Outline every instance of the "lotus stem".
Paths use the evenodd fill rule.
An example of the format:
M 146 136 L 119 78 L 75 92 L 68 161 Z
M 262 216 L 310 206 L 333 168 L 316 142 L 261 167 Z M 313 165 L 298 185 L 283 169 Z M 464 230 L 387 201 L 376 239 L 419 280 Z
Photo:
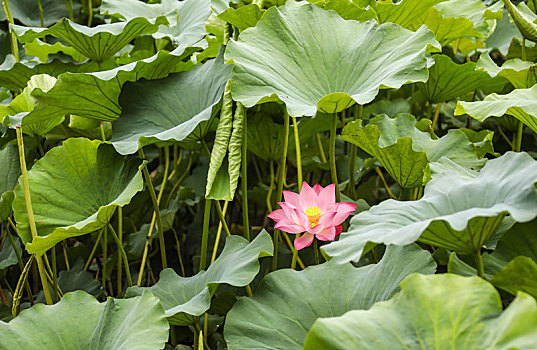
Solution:
M 480 248 L 476 251 L 475 255 L 475 259 L 477 268 L 477 272 L 478 276 L 484 279 L 485 279 L 484 267 L 482 259 L 481 249 Z
M 101 239 L 104 232 L 104 231 L 103 227 L 100 231 L 98 236 L 95 242 L 91 252 L 85 265 L 84 266 L 83 271 L 86 271 L 91 263 L 92 260 L 99 244 Z
M 217 253 L 219 243 L 221 236 L 223 225 L 221 220 L 218 225 L 216 237 L 211 258 L 210 265 L 215 261 Z M 226 214 L 229 202 L 225 200 L 223 210 L 224 217 Z
M 332 117 L 330 133 L 330 147 L 329 152 L 331 176 L 331 180 L 335 185 L 336 202 L 340 202 L 340 192 L 338 182 L 336 164 L 336 158 L 335 151 L 336 147 L 336 143 L 337 121 L 338 123 L 337 113 L 334 113 Z
M 54 299 L 59 302 L 59 293 L 58 278 L 57 271 L 56 250 L 56 246 L 53 246 L 51 250 L 52 270 L 53 289 L 54 295 Z
M 300 142 L 297 118 L 292 116 L 295 142 L 296 155 L 297 163 L 297 172 L 298 188 L 299 192 L 301 191 L 303 180 L 301 156 Z
M 91 28 L 93 16 L 93 9 L 92 0 L 88 0 L 88 22 L 87 26 Z
M 283 195 L 283 188 L 285 180 L 285 171 L 287 150 L 288 148 L 289 130 L 290 118 L 286 108 L 284 114 L 284 142 L 282 156 L 279 166 L 278 184 L 277 191 L 277 202 L 281 202 Z M 272 269 L 273 271 L 277 270 L 278 252 L 278 245 L 280 230 L 275 229 L 273 239 L 274 249 L 274 253 L 272 261 Z
M 11 41 L 12 53 L 15 58 L 16 62 L 20 62 L 19 52 L 18 47 L 18 40 L 16 35 L 12 30 L 11 33 Z M 14 20 L 7 0 L 1 0 L 2 4 L 2 7 L 7 19 L 10 24 L 14 24 Z
M 16 255 L 19 266 L 21 270 L 21 274 L 24 269 L 24 265 L 21 254 L 19 251 L 13 238 L 9 231 L 8 227 L 6 227 L 7 238 L 8 238 Z M 34 302 L 32 292 L 29 284 L 26 280 L 25 286 L 26 285 L 27 292 L 31 303 L 33 306 Z M 16 233 L 16 228 L 12 220 L 8 216 L 8 221 L 9 225 L 15 230 Z M 34 259 L 32 257 L 32 255 L 30 259 Z
M 435 131 L 435 128 L 437 124 L 439 117 L 440 112 L 442 104 L 443 103 L 438 103 L 436 108 L 434 116 L 432 122 L 431 128 L 434 134 Z
M 118 254 L 117 276 L 117 296 L 121 295 L 122 289 L 122 261 L 123 256 L 122 254 Z M 118 243 L 122 248 L 123 246 L 123 222 L 122 207 L 118 207 L 118 239 L 119 243 Z
M 397 200 L 398 199 L 393 193 L 390 189 L 388 185 L 384 176 L 378 166 L 377 168 L 376 166 L 375 170 L 379 176 L 390 198 Z M 401 193 L 403 190 L 404 189 L 401 189 Z
M 204 218 L 203 225 L 202 237 L 200 257 L 200 261 L 199 270 L 205 270 L 206 266 L 207 248 L 208 243 L 209 227 L 210 223 L 211 205 L 212 199 L 206 199 L 205 202 Z
M 123 245 L 111 224 L 108 224 L 108 228 L 110 229 L 110 232 L 116 243 L 121 256 L 122 256 L 128 283 L 130 287 L 131 286 L 133 285 L 129 267 L 128 258 L 124 249 Z M 118 296 L 121 295 L 121 290 L 118 294 Z
M 319 251 L 317 238 L 314 238 L 313 244 L 314 254 L 315 265 L 319 265 L 320 264 L 319 255 Z
M 107 239 L 108 233 L 107 226 L 104 227 L 104 232 L 103 237 L 101 241 L 103 255 L 102 274 L 102 286 L 106 291 L 106 284 L 107 266 L 107 262 L 108 258 L 107 253 L 107 248 L 108 244 Z M 110 293 L 112 292 L 111 290 Z
M 521 152 L 522 140 L 523 134 L 523 130 L 524 124 L 520 121 L 519 121 L 516 135 L 515 139 L 514 148 L 513 150 L 516 152 Z
M 349 175 L 349 188 L 347 192 L 352 199 L 356 199 L 356 191 L 355 186 L 356 188 L 355 175 L 355 166 L 357 154 L 357 146 L 352 143 L 350 152 Z M 353 114 L 353 121 L 356 121 L 358 119 L 362 120 L 363 109 L 363 105 L 356 105 L 355 110 Z
M 12 312 L 12 316 L 15 317 L 19 314 L 20 310 L 20 301 L 23 294 L 22 290 L 23 286 L 26 286 L 29 292 L 29 296 L 32 300 L 33 298 L 29 289 L 28 278 L 30 268 L 33 262 L 33 255 L 32 255 L 25 266 L 21 270 L 21 275 L 18 281 L 13 297 Z M 33 305 L 33 300 L 32 303 Z
M 269 161 L 270 178 L 269 189 L 267 195 L 266 201 L 268 212 L 270 213 L 273 211 L 272 206 L 272 196 L 274 184 L 275 177 L 274 172 L 274 165 L 272 160 Z
M 247 181 L 247 121 L 247 114 L 245 108 L 239 102 L 237 103 L 241 105 L 236 107 L 244 109 L 243 126 L 242 144 L 241 161 L 241 177 L 242 175 L 241 183 L 242 193 L 243 229 L 245 238 L 250 241 L 249 211 L 248 208 Z M 229 232 L 229 230 L 226 231 Z
M 40 23 L 41 27 L 45 27 L 44 22 L 44 15 L 42 5 L 40 0 L 36 0 L 37 2 L 40 18 Z
M 72 21 L 74 21 L 73 11 L 73 7 L 72 0 L 65 0 L 65 1 L 69 16 L 69 19 Z
M 22 176 L 24 193 L 29 225 L 33 240 L 38 235 L 34 217 L 29 186 L 28 175 L 25 159 L 24 144 L 21 125 L 17 125 L 16 130 L 18 147 L 19 151 L 19 156 Z M 46 274 L 42 258 L 40 255 L 35 255 L 41 280 L 46 301 L 49 306 L 53 304 L 52 298 L 46 276 Z

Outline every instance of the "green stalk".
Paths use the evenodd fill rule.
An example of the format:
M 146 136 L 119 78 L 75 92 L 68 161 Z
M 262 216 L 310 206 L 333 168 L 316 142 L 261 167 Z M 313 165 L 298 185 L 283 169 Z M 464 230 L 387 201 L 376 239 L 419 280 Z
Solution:
M 132 279 L 131 277 L 129 265 L 128 258 L 124 249 L 123 245 L 111 224 L 108 224 L 108 227 L 117 245 L 119 251 L 123 259 L 122 258 L 123 261 L 129 286 L 129 287 L 133 285 Z M 121 295 L 121 290 L 119 294 L 118 292 L 118 296 Z
M 29 273 L 33 260 L 33 256 L 31 256 L 27 263 L 21 270 L 21 274 L 16 287 L 13 297 L 12 312 L 12 316 L 15 317 L 19 314 L 20 310 L 20 302 L 22 298 L 23 292 L 22 290 L 24 285 L 28 287 L 29 286 L 28 281 L 28 277 Z M 32 298 L 31 293 L 29 293 L 30 298 Z
M 21 254 L 19 251 L 13 238 L 9 231 L 8 227 L 6 227 L 7 235 L 8 238 L 16 255 L 19 267 L 20 267 L 22 273 L 24 269 L 24 265 Z M 32 292 L 29 284 L 27 280 L 26 283 L 26 287 L 29 298 L 32 305 L 34 304 L 34 302 Z M 14 229 L 16 232 L 16 228 L 11 219 L 8 216 L 8 221 L 9 223 Z
M 274 169 L 274 165 L 272 160 L 269 161 L 270 175 L 270 179 L 269 188 L 266 200 L 267 208 L 270 214 L 273 211 L 271 202 L 274 184 L 275 176 Z
M 74 21 L 73 11 L 73 7 L 72 0 L 65 0 L 66 6 L 68 10 L 69 18 L 72 21 Z
M 279 171 L 277 191 L 277 202 L 281 202 L 283 195 L 283 188 L 285 180 L 285 171 L 287 150 L 288 148 L 289 130 L 290 118 L 286 108 L 284 114 L 284 144 L 282 156 L 279 166 Z M 278 245 L 280 230 L 275 229 L 273 239 L 274 249 L 274 253 L 272 261 L 272 267 L 273 271 L 277 270 L 278 249 Z
M 92 0 L 88 0 L 88 22 L 87 26 L 91 28 L 93 16 L 93 9 Z
M 210 222 L 211 206 L 211 199 L 205 199 L 205 206 L 203 226 L 202 237 L 200 257 L 200 261 L 199 270 L 205 270 L 206 266 L 207 253 L 208 239 Z
M 40 17 L 40 21 L 41 27 L 45 27 L 44 22 L 44 15 L 42 5 L 40 0 L 37 0 L 37 3 Z
M 514 147 L 514 151 L 516 152 L 520 152 L 521 150 L 522 141 L 523 131 L 524 124 L 523 123 L 519 121 L 518 123 L 518 127 L 515 140 Z
M 34 217 L 29 186 L 28 175 L 25 159 L 24 146 L 22 131 L 22 126 L 17 124 L 16 130 L 18 147 L 19 151 L 19 156 L 23 183 L 23 187 L 30 230 L 33 238 L 37 237 L 37 230 Z M 35 255 L 41 280 L 46 301 L 48 305 L 52 305 L 53 303 L 46 276 L 46 274 L 42 258 L 40 255 Z
M 245 111 L 243 119 L 243 127 L 241 161 L 241 167 L 242 177 L 241 181 L 242 195 L 243 226 L 244 234 L 245 238 L 250 241 L 249 211 L 248 208 L 247 183 L 247 124 L 247 116 Z M 236 108 L 242 108 L 245 110 L 243 106 L 241 105 Z
M 526 40 L 524 36 L 523 35 L 522 42 L 521 53 L 521 57 L 523 61 L 526 61 L 526 49 L 525 40 Z
M 223 227 L 222 221 L 220 221 L 218 226 L 217 231 L 216 237 L 211 258 L 210 265 L 215 261 L 217 253 L 219 242 L 220 240 Z M 226 214 L 229 202 L 225 200 L 223 210 L 224 217 Z
M 319 265 L 320 263 L 319 257 L 319 253 L 318 242 L 316 238 L 314 236 L 313 247 L 314 251 L 314 255 L 315 265 Z
M 12 53 L 15 58 L 16 62 L 20 62 L 19 52 L 18 47 L 18 40 L 14 32 L 12 30 L 11 35 L 11 41 Z M 14 24 L 14 20 L 7 0 L 1 0 L 4 13 L 5 13 L 7 19 L 10 24 Z
M 117 295 L 120 296 L 122 291 L 122 261 L 123 255 L 118 253 L 117 279 Z M 120 245 L 122 248 L 123 246 L 123 222 L 122 207 L 118 207 L 118 249 Z
M 326 158 L 321 140 L 320 134 L 318 132 L 316 135 L 317 143 L 319 150 L 320 158 L 323 163 L 327 163 L 327 159 Z
M 99 244 L 101 239 L 104 232 L 104 229 L 101 229 L 88 258 L 85 265 L 84 266 L 83 271 L 86 271 L 91 263 L 92 260 Z
M 477 270 L 478 276 L 484 279 L 485 279 L 484 267 L 482 259 L 481 250 L 482 249 L 478 249 L 475 254 L 475 259 L 477 267 Z
M 295 144 L 297 163 L 297 172 L 298 188 L 299 192 L 301 191 L 303 180 L 302 168 L 300 143 L 298 126 L 297 119 L 296 117 L 292 117 L 293 122 L 294 136 L 295 140 Z
M 335 184 L 336 192 L 336 201 L 340 203 L 340 193 L 338 183 L 336 165 L 336 157 L 335 152 L 336 144 L 337 122 L 338 122 L 337 113 L 334 113 L 332 117 L 331 127 L 330 132 L 330 147 L 329 152 L 331 176 L 331 181 Z
M 350 152 L 349 175 L 349 188 L 348 193 L 351 198 L 356 200 L 356 188 L 355 190 L 356 185 L 355 176 L 354 178 L 355 171 L 357 152 L 357 146 L 352 143 Z M 356 105 L 355 110 L 353 114 L 353 121 L 356 121 L 358 119 L 362 120 L 363 109 L 363 105 Z
M 161 255 L 162 269 L 167 268 L 167 263 L 165 247 L 164 236 L 162 222 L 160 214 L 159 205 L 157 198 L 150 176 L 149 172 L 147 168 L 147 164 L 144 164 L 142 169 L 146 182 L 154 207 L 154 211 L 156 218 L 157 229 L 159 237 L 160 251 Z M 141 159 L 146 160 L 142 149 L 138 151 Z M 169 148 L 167 146 L 165 150 L 167 149 L 166 155 L 166 159 L 170 158 L 169 157 Z M 163 181 L 167 180 L 165 176 Z
M 104 227 L 104 232 L 103 237 L 101 241 L 103 254 L 102 277 L 102 283 L 103 289 L 107 290 L 106 289 L 106 284 L 107 264 L 107 244 L 107 237 L 108 233 L 107 226 Z M 110 293 L 112 292 L 111 290 Z
M 435 128 L 437 124 L 439 116 L 442 103 L 438 103 L 435 111 L 434 118 L 433 117 L 431 128 L 434 133 L 435 129 Z
M 56 251 L 56 246 L 54 246 L 51 251 L 52 269 L 53 290 L 54 294 L 54 299 L 59 302 L 59 295 L 57 270 Z

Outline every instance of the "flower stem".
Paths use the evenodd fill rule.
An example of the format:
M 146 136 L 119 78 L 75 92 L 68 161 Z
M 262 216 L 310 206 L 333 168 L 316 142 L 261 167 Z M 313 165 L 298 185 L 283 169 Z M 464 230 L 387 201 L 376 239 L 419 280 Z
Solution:
M 314 237 L 313 245 L 314 253 L 315 265 L 319 265 L 319 251 L 317 239 Z
M 298 188 L 299 192 L 301 191 L 303 180 L 302 168 L 300 143 L 298 125 L 297 118 L 292 116 L 295 144 L 296 155 L 297 167 L 297 172 Z
M 210 219 L 211 209 L 211 205 L 212 199 L 205 199 L 205 206 L 203 226 L 202 237 L 200 257 L 200 261 L 199 270 L 205 270 L 206 266 L 207 250 L 209 231 Z
M 110 232 L 116 243 L 124 264 L 126 274 L 129 287 L 130 286 L 134 285 L 133 284 L 130 272 L 129 264 L 127 255 L 125 251 L 122 243 L 115 231 L 110 222 L 108 225 Z M 119 297 L 121 294 L 121 289 L 118 294 Z
M 336 143 L 337 121 L 338 123 L 337 113 L 334 113 L 332 117 L 330 133 L 330 143 L 329 156 L 330 160 L 331 180 L 335 184 L 336 194 L 336 201 L 340 203 L 340 194 L 337 176 L 336 161 L 335 148 L 336 150 Z
M 163 230 L 159 207 L 159 203 L 147 168 L 147 164 L 144 164 L 142 169 L 146 182 L 152 201 L 154 207 L 154 211 L 156 219 L 157 229 L 159 237 L 160 251 L 161 255 L 162 269 L 167 268 L 167 263 Z M 163 179 L 163 184 L 161 187 L 161 193 L 163 192 L 163 188 L 166 180 L 167 180 L 167 172 L 169 165 L 169 147 L 165 147 L 165 175 Z M 139 149 L 139 154 L 141 159 L 145 160 L 145 156 L 142 149 Z
M 243 229 L 245 238 L 250 242 L 250 236 L 249 213 L 248 207 L 247 184 L 247 144 L 247 118 L 246 111 L 242 104 L 238 103 L 239 104 L 238 108 L 242 108 L 244 110 L 243 125 L 242 147 L 241 158 L 241 177 L 242 175 L 241 184 L 242 193 Z
M 481 252 L 481 249 L 478 249 L 475 254 L 475 258 L 477 269 L 478 276 L 484 279 L 485 279 L 484 267 L 483 264 Z
M 281 202 L 283 195 L 283 188 L 285 180 L 285 174 L 286 158 L 288 146 L 290 118 L 286 108 L 284 112 L 284 142 L 282 156 L 279 166 L 279 171 L 277 193 L 277 202 Z M 278 250 L 278 244 L 280 231 L 275 229 L 273 239 L 274 249 L 274 253 L 272 261 L 272 267 L 273 271 L 277 270 Z
M 19 155 L 22 177 L 23 187 L 26 205 L 28 220 L 33 240 L 37 237 L 37 230 L 34 217 L 29 186 L 28 175 L 25 158 L 24 145 L 21 125 L 17 125 L 16 130 Z M 49 287 L 43 262 L 41 255 L 35 255 L 42 284 L 46 302 L 49 306 L 53 304 L 51 293 Z
M 350 152 L 349 175 L 349 183 L 348 194 L 352 199 L 356 199 L 356 193 L 355 170 L 355 166 L 357 154 L 357 146 L 352 143 Z M 358 119 L 362 119 L 363 109 L 363 105 L 357 105 L 353 114 L 353 121 Z

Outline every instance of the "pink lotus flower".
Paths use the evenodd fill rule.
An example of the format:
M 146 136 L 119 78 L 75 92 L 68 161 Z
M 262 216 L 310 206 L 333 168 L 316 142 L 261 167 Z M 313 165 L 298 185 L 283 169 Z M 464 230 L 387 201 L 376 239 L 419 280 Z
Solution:
M 297 234 L 305 232 L 304 234 L 294 240 L 294 245 L 297 250 L 303 249 L 311 244 L 316 236 L 318 240 L 327 241 L 333 241 L 342 229 L 341 225 L 345 220 L 356 208 L 356 204 L 345 202 L 335 203 L 335 185 L 331 184 L 324 188 L 317 183 L 312 189 L 304 180 L 300 194 L 288 191 L 283 191 L 285 202 L 278 202 L 281 207 L 267 216 L 276 221 L 275 228 L 289 233 L 293 233 Z

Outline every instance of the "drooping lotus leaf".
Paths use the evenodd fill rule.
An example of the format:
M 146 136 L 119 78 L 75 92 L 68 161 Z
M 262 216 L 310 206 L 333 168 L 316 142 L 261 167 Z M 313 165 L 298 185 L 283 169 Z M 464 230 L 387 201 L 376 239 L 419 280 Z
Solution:
M 182 277 L 177 275 L 172 268 L 165 269 L 161 272 L 159 280 L 154 286 L 147 288 L 132 287 L 127 290 L 127 297 L 141 294 L 146 289 L 152 292 L 160 301 L 165 310 L 165 314 L 170 324 L 179 326 L 194 324 L 200 316 L 211 307 L 211 298 L 220 284 L 227 284 L 237 287 L 245 286 L 251 282 L 259 271 L 260 266 L 258 259 L 265 256 L 271 256 L 273 251 L 272 241 L 268 233 L 263 230 L 251 243 L 239 236 L 231 236 L 227 237 L 224 249 L 218 258 L 209 267 L 206 271 L 202 271 L 191 277 Z
M 286 6 L 269 8 L 255 27 L 247 29 L 241 33 L 237 41 L 231 41 L 226 50 L 226 59 L 234 62 L 232 86 L 233 98 L 248 107 L 278 98 L 286 103 L 290 116 L 314 115 L 317 111 L 331 113 L 342 111 L 354 103 L 364 104 L 373 100 L 381 86 L 398 87 L 409 81 L 425 81 L 427 77 L 427 60 L 425 56 L 431 46 L 438 46 L 431 32 L 424 27 L 414 33 L 393 24 L 377 25 L 375 21 L 361 22 L 344 20 L 334 12 L 323 10 L 309 3 L 298 4 L 288 3 Z
M 31 76 L 39 74 L 47 74 L 56 77 L 63 73 L 68 72 L 76 73 L 79 72 L 91 72 L 99 70 L 97 63 L 93 62 L 78 64 L 70 62 L 64 62 L 59 59 L 55 59 L 47 63 L 41 63 L 36 60 L 20 60 L 22 61 L 17 63 L 13 55 L 8 55 L 5 60 L 0 66 L 0 86 L 19 93 L 27 84 L 31 77 Z
M 180 141 L 186 138 L 200 122 L 209 120 L 222 97 L 226 83 L 229 79 L 232 66 L 224 64 L 222 52 L 217 58 L 209 61 L 186 72 L 173 74 L 164 79 L 148 81 L 141 81 L 125 86 L 120 97 L 120 104 L 123 108 L 122 115 L 113 124 L 113 134 L 112 143 L 120 154 L 128 154 L 133 153 L 143 146 L 161 141 Z
M 33 42 L 36 39 L 49 35 L 53 36 L 67 43 L 85 56 L 97 62 L 103 62 L 112 56 L 136 37 L 140 35 L 154 33 L 160 24 L 167 24 L 167 20 L 163 17 L 150 21 L 143 17 L 139 17 L 126 22 L 122 22 L 107 24 L 103 24 L 92 28 L 81 25 L 64 18 L 49 28 L 43 28 L 25 27 L 17 25 L 11 25 L 10 28 L 17 36 L 20 42 L 25 43 Z
M 217 17 L 236 27 L 241 31 L 242 31 L 250 27 L 254 27 L 262 16 L 262 12 L 257 4 L 248 4 L 250 5 L 243 6 L 237 9 L 231 8 L 231 7 L 227 9 Z
M 0 321 L 0 349 L 53 349 L 62 350 L 85 349 L 120 350 L 134 350 L 163 349 L 168 338 L 169 325 L 166 321 L 163 310 L 157 299 L 150 293 L 146 292 L 142 296 L 130 299 L 118 299 L 108 298 L 106 302 L 101 303 L 92 296 L 82 291 L 68 293 L 55 305 L 49 306 L 38 304 L 27 310 L 23 310 L 19 316 L 7 323 Z
M 490 6 L 485 5 L 482 1 L 476 0 L 451 0 L 437 4 L 435 7 L 444 17 L 453 17 L 458 18 L 463 17 L 471 20 L 474 24 L 474 28 L 481 33 L 484 37 L 488 37 L 491 34 L 495 27 L 495 20 L 501 19 L 503 15 L 503 8 L 502 3 L 498 2 Z
M 455 115 L 467 114 L 476 119 L 482 121 L 492 116 L 501 118 L 504 114 L 508 114 L 516 118 L 536 132 L 537 132 L 537 118 L 536 114 L 537 102 L 537 84 L 532 87 L 527 89 L 517 89 L 506 95 L 491 94 L 485 97 L 484 101 L 468 102 L 459 101 L 455 110 Z
M 417 18 L 405 28 L 416 30 L 420 27 L 425 24 L 435 35 L 436 40 L 443 46 L 453 43 L 457 39 L 465 37 L 472 37 L 485 38 L 482 34 L 474 28 L 474 24 L 470 19 L 463 17 L 457 17 L 443 16 L 436 8 L 432 7 L 428 10 L 422 13 L 421 16 Z
M 101 6 L 101 13 L 111 15 L 129 21 L 135 18 L 144 17 L 153 20 L 165 15 L 170 25 L 161 25 L 157 31 L 151 35 L 156 38 L 163 38 L 168 37 L 175 43 L 179 45 L 193 45 L 202 39 L 206 34 L 205 25 L 211 13 L 211 0 L 186 0 L 182 1 L 170 0 L 165 0 L 158 4 L 148 4 L 135 0 L 104 0 Z
M 400 114 L 395 118 L 390 118 L 385 115 L 380 115 L 371 119 L 368 125 L 362 126 L 360 121 L 355 121 L 347 124 L 341 133 L 341 139 L 353 143 L 371 155 L 376 157 L 392 178 L 404 188 L 410 188 L 422 186 L 424 179 L 424 171 L 428 163 L 437 161 L 442 157 L 446 157 L 462 165 L 475 166 L 484 162 L 479 160 L 477 146 L 470 141 L 465 133 L 458 129 L 449 130 L 448 134 L 437 140 L 433 140 L 428 132 L 424 132 L 418 129 L 415 118 L 409 114 Z
M 499 68 L 491 58 L 489 54 L 484 54 L 480 56 L 477 64 L 477 68 L 486 72 L 491 76 L 501 76 L 505 78 L 517 89 L 531 88 L 535 84 L 537 75 L 535 69 L 535 65 L 533 62 L 523 61 L 519 59 L 512 59 L 505 62 Z
M 322 349 L 326 350 L 361 349 L 436 349 L 440 350 L 457 349 L 490 350 L 529 349 L 537 348 L 537 304 L 533 298 L 524 293 L 520 293 L 510 306 L 503 312 L 500 296 L 491 284 L 477 277 L 465 277 L 449 274 L 432 275 L 428 276 L 412 274 L 401 285 L 401 292 L 388 301 L 375 304 L 371 309 L 351 311 L 340 317 L 318 319 L 307 336 L 304 350 Z
M 77 62 L 82 62 L 87 60 L 87 57 L 78 52 L 74 47 L 64 45 L 58 41 L 53 44 L 49 44 L 40 40 L 41 39 L 37 39 L 24 45 L 25 54 L 29 56 L 34 56 L 39 58 L 42 63 L 46 63 L 48 60 L 48 56 L 61 52 L 70 56 Z
M 34 98 L 30 95 L 35 89 L 39 89 L 45 93 L 53 87 L 57 80 L 58 79 L 45 74 L 40 75 L 33 75 L 30 79 L 27 87 L 6 106 L 4 105 L 0 105 L 0 119 L 4 125 L 14 127 L 17 125 L 23 125 L 23 132 L 30 135 L 40 135 L 46 133 L 59 124 L 64 120 L 64 116 L 59 115 L 48 119 L 42 120 L 38 123 L 35 123 L 30 126 L 26 126 L 23 119 L 30 112 L 34 109 Z
M 496 286 L 512 294 L 516 294 L 517 292 L 522 291 L 531 295 L 537 299 L 537 264 L 535 260 L 525 256 L 518 256 L 509 262 L 503 269 L 499 271 L 492 277 L 491 282 Z
M 17 145 L 8 145 L 2 150 L 0 150 L 0 222 L 5 221 L 12 211 L 11 206 L 14 197 L 12 192 L 17 183 L 17 181 L 21 173 L 20 168 L 18 149 Z
M 514 6 L 512 2 L 508 0 L 503 0 L 504 5 L 508 10 L 512 18 L 523 37 L 534 42 L 537 42 L 537 26 L 534 21 L 535 17 L 534 13 L 530 9 L 529 13 L 529 17 L 527 12 L 523 11 L 515 6 Z
M 24 117 L 23 125 L 30 127 L 33 123 L 41 123 L 45 120 L 68 114 L 72 114 L 104 121 L 111 121 L 119 117 L 121 110 L 118 100 L 124 83 L 128 81 L 134 81 L 142 78 L 149 79 L 157 79 L 165 77 L 171 73 L 186 70 L 193 66 L 192 62 L 184 62 L 182 61 L 198 48 L 189 47 L 189 48 L 179 48 L 171 52 L 160 51 L 152 57 L 121 66 L 107 71 L 88 73 L 67 73 L 61 74 L 53 88 L 46 93 L 36 89 L 31 93 L 34 99 L 35 107 L 33 111 Z
M 34 0 L 19 0 L 15 1 L 9 1 L 9 5 L 14 19 L 15 19 L 27 26 L 41 26 L 41 21 L 38 2 Z M 60 20 L 64 17 L 68 17 L 69 13 L 66 4 L 64 0 L 40 0 L 41 7 L 43 8 L 43 21 L 44 26 L 49 26 Z M 73 2 L 73 13 L 76 14 L 80 9 L 80 4 L 76 2 Z M 6 19 L 3 11 L 0 11 L 0 22 Z
M 533 184 L 537 182 L 537 162 L 526 153 L 509 152 L 501 157 L 488 161 L 477 176 L 473 178 L 456 173 L 448 173 L 436 176 L 425 186 L 424 195 L 419 201 L 402 201 L 387 200 L 353 217 L 348 232 L 342 233 L 339 241 L 331 243 L 322 248 L 327 254 L 342 262 L 359 260 L 367 242 L 404 245 L 417 241 L 465 253 L 474 254 L 491 236 L 507 214 L 516 222 L 528 222 L 537 216 L 537 194 Z
M 464 64 L 458 64 L 452 61 L 448 56 L 442 55 L 434 55 L 435 64 L 429 69 L 429 78 L 427 82 L 418 84 L 430 103 L 435 103 L 446 102 L 457 98 L 475 90 L 485 88 L 493 85 L 504 86 L 508 82 L 499 77 L 495 79 L 485 71 L 480 70 L 476 70 L 476 64 L 472 62 L 468 62 Z
M 401 281 L 414 272 L 429 274 L 434 273 L 436 266 L 430 254 L 415 245 L 405 247 L 389 246 L 383 258 L 378 264 L 356 268 L 349 264 L 341 265 L 331 262 L 309 267 L 302 271 L 296 271 L 288 269 L 272 272 L 265 278 L 253 297 L 239 299 L 227 316 L 224 333 L 229 349 L 302 349 L 308 332 L 317 318 L 340 316 L 350 310 L 361 309 L 368 309 L 376 302 L 386 300 L 398 291 L 398 287 Z
M 127 205 L 133 196 L 143 188 L 143 181 L 140 169 L 141 159 L 127 159 L 118 155 L 112 146 L 97 140 L 93 141 L 81 138 L 70 138 L 60 146 L 52 149 L 32 167 L 28 175 L 29 184 L 38 236 L 32 239 L 30 230 L 21 180 L 14 190 L 15 196 L 13 207 L 19 233 L 29 253 L 41 254 L 66 238 L 77 236 L 92 232 L 106 225 L 117 207 Z

